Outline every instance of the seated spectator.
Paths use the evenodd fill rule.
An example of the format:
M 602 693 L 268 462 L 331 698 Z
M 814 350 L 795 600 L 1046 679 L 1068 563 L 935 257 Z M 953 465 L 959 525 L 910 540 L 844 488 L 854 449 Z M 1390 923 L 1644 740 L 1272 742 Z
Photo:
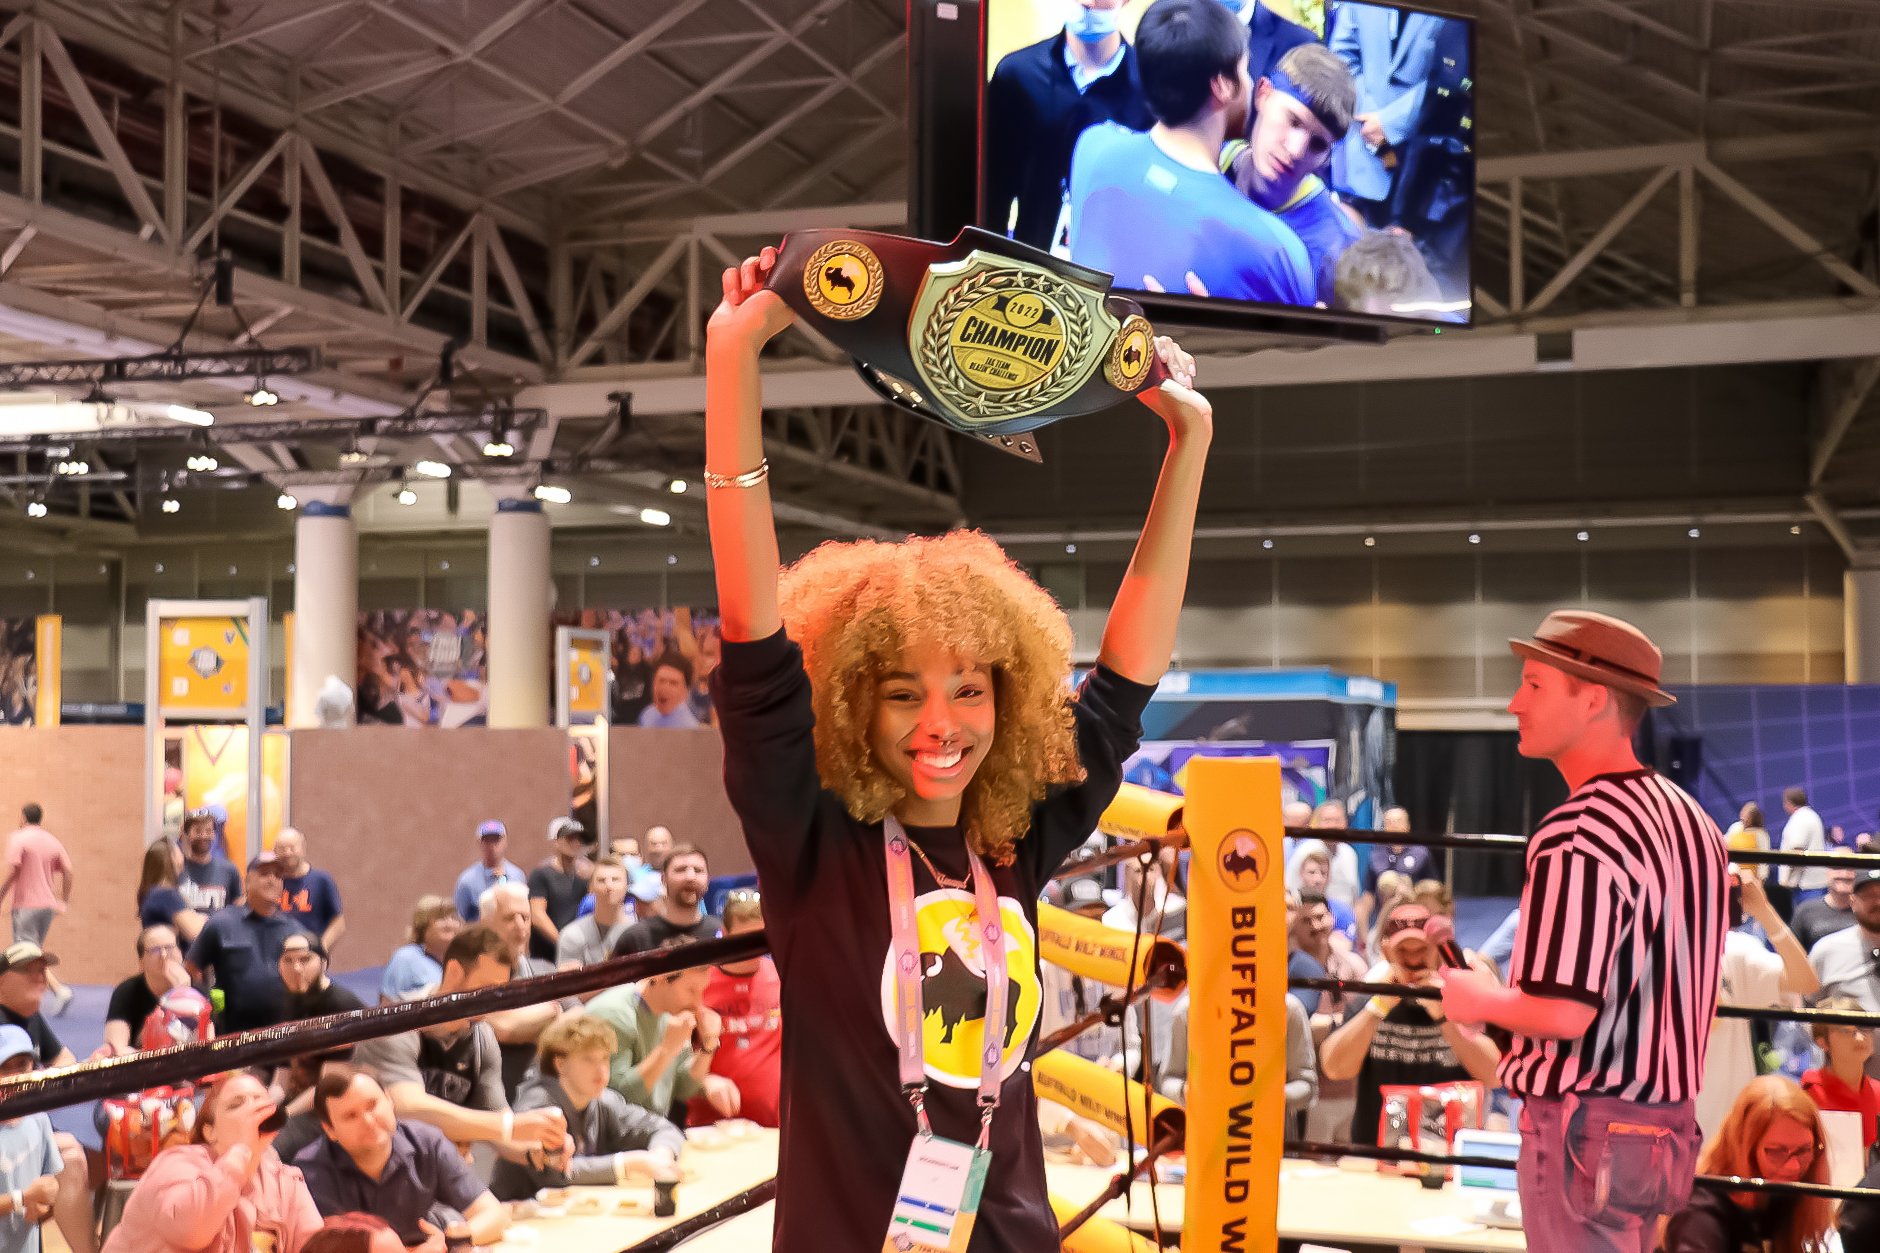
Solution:
M 1880 1248 L 1880 1200 L 1869 1198 L 1847 1200 L 1840 1211 L 1839 1232 L 1842 1249 L 1849 1253 L 1861 1250 Z M 1860 1182 L 1860 1187 L 1871 1192 L 1880 1192 L 1880 1162 L 1876 1162 Z
M 1138 857 L 1121 864 L 1121 885 L 1118 899 L 1102 916 L 1103 925 L 1133 933 L 1138 930 L 1138 908 L 1143 902 L 1147 903 L 1147 915 L 1140 927 L 1146 933 L 1177 941 L 1184 939 L 1186 934 L 1186 899 L 1172 888 L 1174 850 L 1165 850 L 1154 858 Z
M 1815 1103 L 1785 1076 L 1769 1075 L 1756 1078 L 1739 1094 L 1722 1126 L 1706 1143 L 1695 1166 L 1699 1174 L 1758 1178 L 1779 1182 L 1829 1183 L 1828 1158 Z M 1662 1223 L 1664 1253 L 1738 1253 L 1746 1248 L 1798 1253 L 1819 1248 L 1834 1226 L 1834 1202 L 1827 1198 L 1727 1192 L 1699 1186 L 1684 1209 Z M 1856 1253 L 1862 1246 L 1848 1245 L 1848 1253 Z
M 1825 1066 L 1805 1072 L 1800 1085 L 1822 1111 L 1848 1111 L 1860 1115 L 1862 1144 L 1871 1159 L 1877 1140 L 1877 1122 L 1880 1118 L 1880 1083 L 1864 1070 L 1874 1051 L 1871 1029 L 1852 1025 L 1815 1024 L 1811 1030 L 1816 1044 L 1825 1053 Z M 1816 1004 L 1815 1009 L 1837 1012 L 1860 1012 L 1861 1006 L 1850 997 L 1831 996 Z
M 1794 910 L 1792 929 L 1806 952 L 1812 953 L 1816 944 L 1831 935 L 1855 926 L 1853 907 L 1853 891 L 1857 872 L 1850 868 L 1832 868 L 1827 871 L 1827 889 L 1823 897 L 1805 902 Z
M 740 1094 L 733 1081 L 710 1073 L 711 1060 L 719 1045 L 720 1023 L 717 1015 L 703 1006 L 702 996 L 710 977 L 709 967 L 692 967 L 605 991 L 588 1003 L 587 1015 L 612 1027 L 619 1045 L 612 1062 L 609 1085 L 630 1103 L 662 1115 L 678 1101 L 704 1095 L 718 1116 L 730 1119 L 739 1113 Z M 665 947 L 677 947 L 692 942 L 676 938 Z M 623 950 L 630 937 L 622 938 Z
M 1880 947 L 1880 869 L 1858 871 L 1850 899 L 1855 925 L 1824 937 L 1810 952 L 1810 962 L 1819 976 L 1822 995 L 1851 996 L 1865 1012 L 1880 1012 L 1880 964 L 1874 961 L 1871 954 Z M 1880 1056 L 1868 1061 L 1866 1073 L 1880 1079 Z
M 1412 898 L 1432 914 L 1453 919 L 1455 911 L 1454 897 L 1450 888 L 1442 881 L 1431 879 L 1422 879 L 1413 883 Z
M 1325 898 L 1328 907 L 1332 913 L 1334 930 L 1355 950 L 1359 947 L 1360 932 L 1356 916 L 1351 909 L 1337 901 L 1325 896 L 1331 874 L 1331 855 L 1322 843 L 1308 840 L 1305 846 L 1298 851 L 1298 875 L 1301 894 L 1315 894 Z
M 0 1248 L 9 1253 L 41 1253 L 40 1226 L 52 1213 L 61 1188 L 60 1176 L 65 1167 L 48 1115 L 39 1113 L 0 1122 L 0 1194 Z M 32 1072 L 37 1066 L 33 1043 L 22 1028 L 9 1024 L 0 1026 L 0 1079 L 14 1078 Z
M 1309 826 L 1325 834 L 1317 840 L 1304 839 L 1296 841 L 1286 867 L 1286 886 L 1303 891 L 1299 877 L 1299 864 L 1304 853 L 1315 846 L 1324 848 L 1331 860 L 1331 874 L 1324 896 L 1354 909 L 1360 894 L 1360 874 L 1356 850 L 1351 846 L 1328 833 L 1346 830 L 1349 824 L 1345 805 L 1339 800 L 1326 800 L 1314 810 Z
M 1820 984 L 1799 941 L 1782 923 L 1767 895 L 1762 881 L 1746 866 L 1734 870 L 1736 885 L 1730 890 L 1731 929 L 1726 934 L 1720 970 L 1719 1004 L 1761 1008 L 1775 1008 L 1787 999 L 1811 996 Z M 1701 1132 L 1713 1134 L 1724 1122 L 1739 1091 L 1758 1075 L 1751 1021 L 1739 1018 L 1716 1017 L 1712 1022 L 1703 1075 L 1696 1101 L 1696 1117 Z M 1774 952 L 1736 926 L 1745 916 L 1759 923 L 1769 936 Z
M 284 1021 L 295 1022 L 366 1008 L 355 994 L 330 979 L 326 954 L 320 940 L 309 933 L 288 937 L 278 967 L 287 995 Z M 325 1064 L 349 1059 L 354 1052 L 352 1045 L 335 1049 L 314 1050 L 298 1055 L 276 1073 L 276 1081 L 290 1118 L 275 1142 L 276 1153 L 289 1162 L 320 1133 L 313 1109 L 314 1087 Z
M 183 859 L 178 869 L 177 887 L 187 905 L 206 917 L 240 901 L 243 894 L 243 877 L 229 861 L 217 852 L 218 836 L 215 812 L 206 808 L 193 811 L 185 818 L 181 836 Z
M 146 926 L 139 934 L 135 946 L 141 970 L 115 986 L 108 1002 L 103 1044 L 95 1056 L 110 1057 L 134 1051 L 144 1022 L 155 1009 L 164 993 L 189 983 L 176 933 L 169 925 Z
M 1322 1068 L 1318 1099 L 1308 1112 L 1307 1138 L 1322 1142 L 1342 1141 L 1348 1133 L 1355 1104 L 1356 1090 L 1355 1080 L 1330 1078 L 1324 1074 L 1322 1052 L 1326 1038 L 1344 1020 L 1351 998 L 1347 993 L 1300 990 L 1297 995 L 1309 1012 L 1313 1043 Z M 1289 907 L 1289 935 L 1292 951 L 1289 961 L 1289 976 L 1360 980 L 1365 972 L 1364 962 L 1348 949 L 1334 943 L 1333 917 L 1323 895 L 1301 894 L 1296 909 Z
M 566 1121 L 572 1142 L 572 1156 L 551 1160 L 536 1159 L 526 1163 L 499 1162 L 492 1183 L 493 1192 L 504 1200 L 525 1199 L 542 1187 L 623 1184 L 629 1177 L 651 1179 L 658 1168 L 676 1163 L 685 1138 L 667 1119 L 641 1106 L 630 1104 L 609 1086 L 612 1061 L 619 1045 L 610 1026 L 587 1015 L 568 1015 L 546 1029 L 538 1046 L 538 1063 L 527 1078 L 517 1104 L 518 1111 L 558 1108 Z
M 177 887 L 184 859 L 180 846 L 166 838 L 148 846 L 145 852 L 136 896 L 140 925 L 170 925 L 185 944 L 194 940 L 206 919 L 206 915 L 188 903 Z
M 715 938 L 722 932 L 722 922 L 718 917 L 705 913 L 702 903 L 709 887 L 709 869 L 705 853 L 689 843 L 674 846 L 666 855 L 662 869 L 663 896 L 642 912 L 642 919 L 627 929 L 614 955 L 645 952 L 664 947 L 674 939 L 699 940 Z
M 285 1021 L 285 990 L 280 980 L 279 959 L 287 937 L 305 933 L 300 924 L 280 912 L 281 874 L 278 857 L 266 850 L 250 860 L 245 886 L 245 899 L 212 915 L 188 951 L 187 965 L 197 981 L 212 979 L 225 995 L 218 1026 L 223 1033 L 273 1026 Z
M 1378 1144 L 1384 1087 L 1434 1085 L 1472 1079 L 1493 1090 L 1501 1051 L 1486 1033 L 1466 1033 L 1446 1018 L 1440 1001 L 1372 996 L 1353 1009 L 1328 1036 L 1318 1055 L 1321 1073 L 1329 1080 L 1356 1080 L 1355 1102 L 1350 1127 L 1351 1143 Z M 1398 983 L 1414 987 L 1439 987 L 1440 954 L 1426 932 L 1433 914 L 1413 900 L 1395 905 L 1379 922 L 1377 944 L 1385 959 L 1365 974 L 1365 981 Z
M 431 1124 L 456 1143 L 488 1142 L 500 1156 L 521 1160 L 535 1147 L 557 1152 L 567 1137 L 557 1115 L 547 1110 L 513 1115 L 502 1088 L 500 1052 L 494 1030 L 483 1019 L 467 1019 L 369 1041 L 356 1048 L 354 1063 L 374 1076 L 390 1096 L 397 1118 Z M 477 925 L 463 929 L 447 948 L 440 985 L 419 995 L 472 991 L 509 982 L 515 951 L 492 927 Z
M 551 963 L 557 960 L 560 931 L 575 920 L 587 891 L 593 864 L 587 853 L 595 840 L 580 822 L 570 817 L 558 817 L 550 822 L 547 833 L 552 854 L 528 875 L 527 892 L 531 909 L 532 930 L 529 951 L 534 958 Z
M 320 1224 L 320 1218 L 300 1171 L 282 1163 L 271 1150 L 273 1135 L 260 1127 L 276 1108 L 264 1084 L 245 1072 L 235 1072 L 212 1087 L 201 1105 L 191 1144 L 165 1149 L 157 1155 L 129 1197 L 121 1220 L 104 1244 L 104 1253 L 245 1253 L 270 1248 L 282 1253 L 299 1253 Z
M 561 929 L 557 946 L 556 961 L 559 969 L 571 969 L 608 959 L 621 938 L 635 918 L 627 904 L 628 879 L 626 868 L 610 854 L 596 861 L 589 883 L 593 908 Z
M 500 1044 L 503 1091 L 512 1103 L 534 1059 L 536 1044 L 543 1030 L 563 1012 L 581 1009 L 580 998 L 571 997 L 489 1014 L 486 1020 Z M 485 925 L 492 927 L 509 945 L 516 956 L 511 977 L 519 979 L 555 972 L 555 966 L 531 955 L 527 950 L 533 918 L 528 890 L 517 883 L 499 883 L 485 891 L 478 904 Z
M 1370 933 L 1372 920 L 1380 916 L 1381 893 L 1379 879 L 1387 873 L 1398 873 L 1413 882 L 1429 876 L 1433 862 L 1430 850 L 1421 846 L 1392 843 L 1372 846 L 1361 870 L 1361 894 L 1355 913 L 1360 931 Z M 1381 830 L 1406 835 L 1411 829 L 1409 814 L 1402 806 L 1385 809 L 1381 822 Z
M 428 894 L 419 898 L 414 910 L 408 942 L 394 951 L 383 973 L 380 990 L 380 1003 L 401 1002 L 423 988 L 433 986 L 442 978 L 442 955 L 463 925 L 450 898 Z
M 327 1066 L 314 1089 L 313 1107 L 322 1135 L 295 1158 L 319 1213 L 331 1216 L 356 1211 L 368 1212 L 386 1221 L 406 1244 L 430 1247 L 452 1223 L 463 1221 L 479 1246 L 499 1242 L 508 1224 L 507 1213 L 444 1133 L 427 1123 L 396 1119 L 391 1098 L 372 1075 L 344 1062 Z
M 702 998 L 704 1006 L 720 1016 L 719 1049 L 710 1062 L 710 1072 L 734 1082 L 740 1095 L 740 1116 L 766 1127 L 778 1127 L 781 1060 L 780 980 L 771 957 L 766 954 L 747 961 L 712 968 Z M 741 890 L 729 894 L 723 911 L 726 935 L 737 935 L 764 928 L 760 896 L 756 891 Z M 707 1100 L 694 1099 L 689 1121 L 706 1124 L 714 1119 Z
M 302 1253 L 402 1253 L 406 1247 L 391 1226 L 375 1215 L 364 1213 L 349 1213 L 328 1217 L 321 1229 L 312 1236 L 303 1248 Z
M 1309 1015 L 1299 997 L 1289 992 L 1287 996 L 1287 1054 L 1285 1087 L 1287 1132 L 1289 1137 L 1304 1129 L 1306 1112 L 1317 1102 L 1319 1087 L 1319 1071 Z

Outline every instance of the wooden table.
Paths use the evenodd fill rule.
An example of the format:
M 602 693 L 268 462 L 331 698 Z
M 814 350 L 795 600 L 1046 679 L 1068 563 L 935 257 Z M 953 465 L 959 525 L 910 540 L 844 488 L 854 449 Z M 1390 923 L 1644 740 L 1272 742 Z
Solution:
M 1481 1190 L 1462 1191 L 1453 1183 L 1438 1192 L 1424 1189 L 1411 1177 L 1379 1174 L 1372 1163 L 1353 1159 L 1336 1166 L 1287 1159 L 1281 1168 L 1279 1228 L 1283 1238 L 1333 1245 L 1367 1244 L 1458 1253 L 1522 1253 L 1526 1246 L 1522 1233 L 1484 1228 L 1471 1220 Z M 776 1165 L 777 1133 L 767 1130 L 759 1136 L 708 1151 L 689 1144 L 681 1163 L 696 1174 L 680 1186 L 678 1214 L 669 1220 L 650 1217 L 651 1185 L 573 1189 L 574 1195 L 600 1199 L 601 1214 L 534 1218 L 518 1223 L 498 1249 L 501 1253 L 615 1253 L 774 1175 Z M 769 1247 L 773 1210 L 766 1204 L 683 1244 L 680 1253 L 755 1253 Z M 1106 1188 L 1114 1172 L 1093 1167 L 1050 1164 L 1046 1169 L 1051 1191 L 1069 1200 L 1087 1200 Z M 1105 1217 L 1144 1232 L 1152 1227 L 1148 1183 L 1135 1185 L 1132 1208 L 1119 1198 L 1100 1212 Z M 1183 1188 L 1166 1183 L 1157 1189 L 1164 1232 L 1180 1231 L 1183 1215 Z M 621 1197 L 645 1202 L 647 1214 L 624 1216 L 613 1212 Z

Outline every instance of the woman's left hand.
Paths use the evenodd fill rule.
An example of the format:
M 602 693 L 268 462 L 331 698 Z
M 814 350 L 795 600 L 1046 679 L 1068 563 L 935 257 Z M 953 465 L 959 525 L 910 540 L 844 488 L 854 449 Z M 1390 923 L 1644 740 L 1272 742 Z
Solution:
M 1196 365 L 1193 357 L 1185 351 L 1171 337 L 1157 336 L 1155 343 L 1157 355 L 1169 376 L 1157 386 L 1139 393 L 1139 398 L 1167 423 L 1172 439 L 1180 442 L 1195 439 L 1207 440 L 1212 436 L 1212 410 L 1210 402 L 1194 388 Z

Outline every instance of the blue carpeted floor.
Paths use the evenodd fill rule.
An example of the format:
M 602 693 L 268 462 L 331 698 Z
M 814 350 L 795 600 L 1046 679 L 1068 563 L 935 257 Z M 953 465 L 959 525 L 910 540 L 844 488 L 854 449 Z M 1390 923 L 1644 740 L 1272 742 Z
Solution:
M 79 985 L 73 987 L 74 997 L 64 1014 L 50 1022 L 54 1030 L 78 1059 L 84 1060 L 102 1043 L 103 1026 L 111 988 L 99 986 Z M 1465 947 L 1476 948 L 1492 934 L 1516 902 L 1514 898 L 1493 897 L 1458 900 L 1456 923 L 1458 935 Z M 376 1003 L 382 967 L 375 966 L 336 975 L 336 979 L 368 1004 Z M 67 1108 L 52 1115 L 55 1126 L 78 1136 L 84 1142 L 96 1148 L 97 1138 L 92 1126 L 90 1108 Z

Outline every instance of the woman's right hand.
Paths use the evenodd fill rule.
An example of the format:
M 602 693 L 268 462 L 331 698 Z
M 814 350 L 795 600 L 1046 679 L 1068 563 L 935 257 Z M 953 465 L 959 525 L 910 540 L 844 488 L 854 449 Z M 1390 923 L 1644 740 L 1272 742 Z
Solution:
M 795 314 L 775 293 L 768 290 L 765 285 L 778 256 L 775 247 L 765 247 L 758 256 L 746 258 L 740 266 L 723 271 L 723 298 L 708 322 L 708 343 L 733 343 L 756 351 L 795 321 Z

